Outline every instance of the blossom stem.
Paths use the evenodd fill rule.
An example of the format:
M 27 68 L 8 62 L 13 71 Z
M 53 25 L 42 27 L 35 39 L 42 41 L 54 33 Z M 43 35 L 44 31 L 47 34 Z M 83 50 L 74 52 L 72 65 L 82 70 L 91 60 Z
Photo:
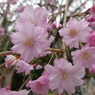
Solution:
M 2 78 L 8 69 L 7 67 L 3 72 L 1 76 L 0 75 L 1 80 Z
M 28 76 L 28 78 L 26 80 L 21 86 L 19 90 L 21 90 L 30 78 L 30 76 Z
M 67 27 L 66 26 L 67 15 L 68 5 L 68 1 L 70 0 L 66 0 L 65 11 L 63 22 L 63 27 Z
M 80 48 L 84 47 L 83 46 L 81 42 L 79 42 L 79 43 Z
M 12 76 L 13 76 L 16 65 L 14 65 L 14 66 L 11 73 L 10 78 L 8 84 L 9 85 L 11 85 L 12 80 Z
M 53 53 L 48 63 L 49 65 L 55 53 Z

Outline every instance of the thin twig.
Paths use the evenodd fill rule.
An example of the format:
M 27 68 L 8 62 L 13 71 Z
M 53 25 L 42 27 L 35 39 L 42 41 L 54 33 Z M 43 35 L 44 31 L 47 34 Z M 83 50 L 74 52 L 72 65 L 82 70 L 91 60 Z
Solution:
M 66 27 L 67 16 L 68 4 L 69 0 L 66 0 L 65 11 L 63 22 L 63 27 Z M 67 59 L 66 51 L 65 51 L 63 55 L 64 58 Z M 63 41 L 63 47 L 62 48 L 66 50 L 66 47 L 65 43 Z
M 5 52 L 0 52 L 0 57 L 3 56 L 9 55 L 14 53 L 11 51 L 3 51 Z
M 49 48 L 51 49 L 47 49 L 46 51 L 50 51 L 58 53 L 64 53 L 65 50 L 63 49 L 57 49 Z
M 21 90 L 30 78 L 30 76 L 28 76 L 28 78 L 26 80 L 21 86 L 19 90 Z
M 49 65 L 54 55 L 54 53 L 53 53 L 48 63 Z

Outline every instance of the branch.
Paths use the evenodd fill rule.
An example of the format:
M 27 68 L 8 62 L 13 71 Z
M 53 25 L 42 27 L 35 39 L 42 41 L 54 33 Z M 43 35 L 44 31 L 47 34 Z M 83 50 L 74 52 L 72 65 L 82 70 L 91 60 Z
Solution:
M 11 51 L 3 51 L 5 52 L 0 52 L 0 57 L 3 56 L 9 55 L 14 53 Z

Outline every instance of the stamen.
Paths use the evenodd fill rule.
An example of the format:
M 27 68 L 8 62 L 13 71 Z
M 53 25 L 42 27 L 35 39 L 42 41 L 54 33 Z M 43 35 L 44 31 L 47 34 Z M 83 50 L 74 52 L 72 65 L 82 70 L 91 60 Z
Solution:
M 61 71 L 62 76 L 62 80 L 63 78 L 64 80 L 70 78 L 69 72 L 65 71 L 67 70 L 65 69 Z
M 91 56 L 88 52 L 84 51 L 83 53 L 82 51 L 82 58 L 86 60 L 90 58 Z
M 70 35 L 73 36 L 74 36 L 78 33 L 77 32 L 75 29 L 71 29 L 70 31 Z
M 28 46 L 32 46 L 34 41 L 33 40 L 32 38 L 26 38 L 25 43 L 24 41 L 24 45 Z
M 32 19 L 30 20 L 31 24 L 36 25 L 37 24 L 36 21 L 35 21 Z

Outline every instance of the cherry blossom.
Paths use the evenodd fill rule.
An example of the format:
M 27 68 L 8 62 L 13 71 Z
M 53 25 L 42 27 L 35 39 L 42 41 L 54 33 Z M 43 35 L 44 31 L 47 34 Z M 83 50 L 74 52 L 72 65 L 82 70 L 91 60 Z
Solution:
M 85 74 L 85 70 L 84 67 L 83 67 L 79 64 L 75 64 L 73 67 L 72 64 L 65 60 L 66 59 L 61 58 L 59 59 L 55 59 L 54 62 L 54 66 L 47 64 L 45 67 L 45 72 L 43 74 L 45 77 L 49 77 L 49 86 L 50 90 L 54 90 L 57 89 L 59 95 L 63 93 L 64 90 L 68 92 L 69 93 L 74 93 L 75 91 L 75 86 L 79 86 L 83 84 L 83 79 L 82 81 L 81 77 L 82 79 Z M 47 76 L 46 75 L 47 73 Z
M 5 59 L 6 64 L 4 65 L 8 68 L 9 68 L 14 65 L 20 60 L 18 58 L 20 57 L 17 55 L 15 56 L 11 55 L 7 55 L 7 57 Z
M 47 95 L 46 94 L 48 93 L 49 89 L 48 83 L 48 79 L 43 77 L 42 75 L 41 78 L 40 76 L 37 80 L 31 81 L 29 81 L 26 85 L 26 87 L 30 87 L 33 92 L 37 94 Z
M 43 27 L 43 28 L 47 29 L 51 26 L 47 23 L 48 11 L 46 9 L 38 7 L 34 9 L 32 5 L 28 6 L 24 8 L 24 12 L 22 12 L 21 16 L 19 16 L 16 20 L 16 28 L 17 30 L 21 30 L 21 28 L 23 25 L 23 23 L 28 22 L 30 22 L 32 25 L 37 26 Z
M 92 64 L 95 64 L 95 47 L 90 47 L 87 45 L 85 46 L 80 50 L 78 50 L 71 52 L 71 53 L 73 57 L 73 60 L 74 64 L 78 61 L 80 62 L 78 63 L 85 67 L 90 68 L 91 68 Z
M 91 46 L 95 46 L 95 31 L 93 31 L 88 37 L 88 44 Z
M 90 69 L 89 67 L 89 72 L 91 73 L 95 73 L 95 65 L 94 63 Z
M 64 40 L 65 44 L 71 48 L 73 47 L 78 48 L 79 47 L 78 42 L 78 41 L 83 42 L 87 42 L 87 36 L 90 34 L 91 28 L 87 26 L 90 24 L 86 21 L 78 21 L 75 19 L 71 19 L 67 22 L 66 27 L 68 28 L 63 28 L 59 30 L 60 36 L 64 36 L 62 40 L 63 42 Z
M 17 73 L 20 73 L 25 72 L 25 75 L 29 74 L 30 70 L 33 70 L 33 65 L 29 65 L 29 64 L 22 60 L 20 61 L 16 64 L 17 68 L 15 69 L 17 69 Z
M 48 32 L 44 30 L 44 29 L 40 27 L 36 27 L 29 23 L 24 23 L 23 26 L 23 31 L 20 31 L 13 33 L 10 35 L 11 39 L 11 40 L 14 45 L 12 48 L 12 49 L 14 53 L 18 53 L 21 54 L 20 59 L 27 61 L 25 62 L 31 62 L 29 61 L 33 60 L 34 57 L 39 57 L 43 51 L 44 53 L 46 49 L 47 50 L 50 46 L 50 42 L 47 40 L 48 34 Z

